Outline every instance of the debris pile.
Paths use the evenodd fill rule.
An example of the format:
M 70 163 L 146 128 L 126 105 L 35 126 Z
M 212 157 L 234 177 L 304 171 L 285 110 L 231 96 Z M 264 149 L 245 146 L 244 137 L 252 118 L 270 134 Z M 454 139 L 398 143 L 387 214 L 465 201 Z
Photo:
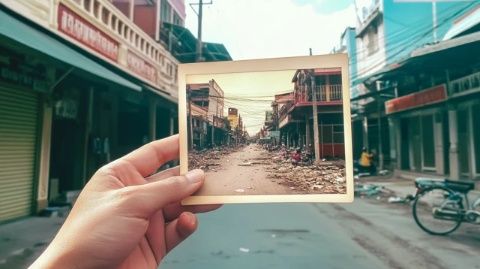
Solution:
M 343 161 L 329 162 L 322 162 L 318 164 L 305 166 L 294 166 L 288 161 L 273 157 L 270 165 L 266 168 L 269 173 L 269 179 L 278 184 L 287 186 L 292 190 L 297 191 L 302 194 L 307 193 L 318 193 L 327 194 L 346 193 L 346 186 L 345 169 Z
M 195 150 L 191 150 L 188 155 L 189 165 L 189 170 L 196 169 L 201 169 L 205 171 L 211 170 L 215 171 L 215 167 L 221 166 L 221 161 L 226 159 L 222 157 L 231 153 L 236 150 L 234 148 L 224 147 L 221 148 L 217 148 L 199 151 Z

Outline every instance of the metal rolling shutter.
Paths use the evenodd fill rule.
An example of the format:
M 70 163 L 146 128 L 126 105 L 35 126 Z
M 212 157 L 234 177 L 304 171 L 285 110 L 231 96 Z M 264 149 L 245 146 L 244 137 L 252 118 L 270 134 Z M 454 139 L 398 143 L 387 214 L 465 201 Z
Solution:
M 33 189 L 35 162 L 35 158 L 38 118 L 38 94 L 32 91 L 28 91 L 16 89 L 11 89 L 0 87 L 0 221 L 3 221 L 31 214 L 33 196 Z

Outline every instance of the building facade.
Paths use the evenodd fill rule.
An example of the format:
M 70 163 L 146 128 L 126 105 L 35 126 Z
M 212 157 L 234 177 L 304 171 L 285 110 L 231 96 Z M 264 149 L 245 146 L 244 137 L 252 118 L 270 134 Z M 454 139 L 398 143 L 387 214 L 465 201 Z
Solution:
M 359 157 L 362 147 L 366 147 L 377 155 L 377 161 L 380 168 L 392 168 L 391 139 L 390 128 L 392 124 L 385 112 L 384 103 L 388 100 L 396 97 L 396 86 L 393 82 L 376 79 L 378 75 L 395 68 L 398 62 L 409 57 L 412 51 L 425 45 L 440 41 L 451 27 L 456 19 L 471 10 L 475 5 L 474 1 L 457 2 L 451 1 L 414 1 L 374 0 L 372 1 L 356 1 L 357 12 L 356 45 L 357 75 L 351 76 L 352 88 L 352 123 L 354 156 Z
M 1 0 L 0 5 L 0 54 L 2 59 L 0 81 L 0 202 L 0 222 L 6 221 L 36 213 L 49 205 L 68 202 L 68 193 L 78 192 L 94 172 L 104 164 L 149 141 L 176 133 L 178 128 L 176 123 L 178 94 L 176 73 L 178 61 L 162 46 L 109 1 L 70 0 L 50 1 L 17 1 Z

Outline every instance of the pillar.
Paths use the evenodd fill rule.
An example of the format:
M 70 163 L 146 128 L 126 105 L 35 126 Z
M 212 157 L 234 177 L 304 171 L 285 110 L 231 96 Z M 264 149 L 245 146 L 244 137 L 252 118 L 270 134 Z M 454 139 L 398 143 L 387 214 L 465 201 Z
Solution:
M 363 147 L 369 147 L 368 138 L 368 120 L 367 116 L 364 116 L 363 119 Z
M 443 131 L 443 125 L 442 114 L 438 113 L 434 115 L 434 132 L 435 154 L 435 161 L 436 173 L 441 175 L 445 174 L 444 160 L 444 156 Z
M 37 213 L 48 206 L 49 175 L 50 161 L 51 140 L 52 122 L 52 106 L 47 102 L 43 102 L 43 116 L 41 134 L 39 166 L 38 179 L 37 199 L 36 203 L 37 209 L 36 207 Z
M 149 140 L 152 141 L 156 140 L 156 128 L 157 112 L 156 105 L 157 107 L 156 99 L 154 98 L 150 98 L 149 101 Z
M 389 135 L 389 140 L 390 148 L 389 153 L 391 162 L 390 167 L 392 168 L 396 168 L 397 166 L 397 161 L 401 159 L 396 157 L 400 154 L 398 154 L 397 137 L 399 137 L 397 133 L 397 129 L 399 130 L 396 125 L 399 125 L 399 122 L 392 117 L 388 117 L 387 119 L 388 123 Z
M 309 150 L 312 150 L 311 146 L 312 142 L 311 144 L 310 130 L 309 119 L 308 115 L 305 115 L 305 124 L 306 128 L 305 129 L 306 135 L 306 139 L 305 143 Z
M 449 140 L 450 144 L 449 151 L 449 161 L 450 175 L 450 179 L 456 179 L 456 180 L 460 179 L 459 155 L 458 152 L 458 128 L 457 115 L 457 111 L 450 107 L 448 112 L 449 128 Z

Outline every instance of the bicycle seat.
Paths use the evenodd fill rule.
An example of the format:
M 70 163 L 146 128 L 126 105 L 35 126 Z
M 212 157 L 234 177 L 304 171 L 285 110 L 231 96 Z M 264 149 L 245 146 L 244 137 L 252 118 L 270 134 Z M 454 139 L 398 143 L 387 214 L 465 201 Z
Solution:
M 451 189 L 458 192 L 466 193 L 474 189 L 475 187 L 475 181 L 467 180 L 452 180 L 446 179 L 445 182 L 446 186 Z

